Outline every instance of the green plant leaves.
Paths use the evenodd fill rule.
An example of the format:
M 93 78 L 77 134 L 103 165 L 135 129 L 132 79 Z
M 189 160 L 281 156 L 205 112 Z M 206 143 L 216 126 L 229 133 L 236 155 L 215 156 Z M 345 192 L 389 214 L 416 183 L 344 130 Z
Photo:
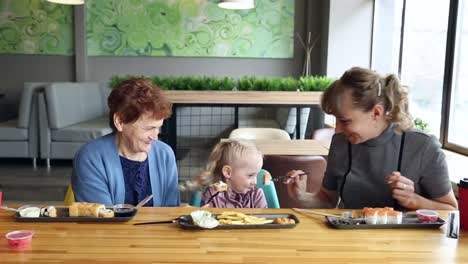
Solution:
M 110 86 L 113 88 L 117 87 L 122 81 L 132 78 L 148 78 L 152 80 L 154 84 L 165 90 L 224 90 L 229 91 L 235 88 L 240 91 L 295 91 L 299 90 L 304 91 L 323 91 L 329 87 L 333 80 L 325 76 L 302 77 L 298 79 L 287 77 L 256 77 L 250 76 L 242 77 L 236 80 L 230 77 L 185 76 L 179 77 L 175 77 L 171 76 L 167 77 L 156 76 L 152 77 L 136 76 L 126 75 L 128 76 L 113 76 L 110 81 Z
M 415 118 L 413 122 L 414 122 L 415 127 L 418 128 L 423 131 L 430 132 L 429 128 L 429 124 L 421 119 L 422 118 Z

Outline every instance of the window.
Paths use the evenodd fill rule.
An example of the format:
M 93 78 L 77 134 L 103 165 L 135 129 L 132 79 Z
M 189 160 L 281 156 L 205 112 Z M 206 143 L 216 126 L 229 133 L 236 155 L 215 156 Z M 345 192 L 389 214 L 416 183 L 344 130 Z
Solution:
M 463 133 L 468 130 L 468 122 L 465 121 L 468 110 L 468 50 L 460 48 L 468 46 L 468 0 L 375 0 L 373 43 L 372 52 L 372 68 L 380 72 L 386 73 L 390 72 L 399 74 L 403 84 L 408 86 L 410 103 L 410 111 L 414 118 L 419 118 L 428 123 L 430 132 L 440 139 L 444 147 L 461 153 L 468 154 L 468 138 Z
M 411 0 L 406 2 L 405 18 L 402 51 L 400 76 L 403 83 L 408 85 L 410 100 L 409 104 L 411 114 L 416 118 L 420 118 L 429 124 L 430 132 L 440 138 L 440 132 L 442 103 L 444 72 L 446 44 L 447 40 L 447 31 L 449 8 L 450 0 Z
M 468 128 L 467 116 L 468 112 L 468 51 L 465 47 L 468 47 L 468 5 L 467 1 L 460 1 L 460 5 L 458 11 L 457 32 L 456 37 L 453 70 L 450 112 L 448 135 L 448 142 L 462 147 L 468 150 L 468 137 L 465 135 Z
M 377 1 L 379 4 L 375 6 L 374 17 L 374 25 L 372 51 L 372 68 L 381 73 L 399 73 L 399 59 L 401 38 L 400 37 L 401 33 L 403 0 L 387 0 L 385 1 Z

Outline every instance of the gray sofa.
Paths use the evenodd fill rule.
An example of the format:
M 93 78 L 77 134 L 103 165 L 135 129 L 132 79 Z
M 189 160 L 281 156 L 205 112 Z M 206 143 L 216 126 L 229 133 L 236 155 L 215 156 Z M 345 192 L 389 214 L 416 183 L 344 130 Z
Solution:
M 76 152 L 83 144 L 111 132 L 108 121 L 107 99 L 110 89 L 97 83 L 51 83 L 46 86 L 44 93 L 39 96 L 39 117 L 40 157 L 46 159 L 47 167 L 50 167 L 50 159 L 73 159 Z
M 38 156 L 38 111 L 37 109 L 38 97 L 43 91 L 46 84 L 44 83 L 25 83 L 21 96 L 18 117 L 19 118 L 0 123 L 0 157 L 17 158 L 32 158 L 34 169 L 36 166 L 36 160 Z

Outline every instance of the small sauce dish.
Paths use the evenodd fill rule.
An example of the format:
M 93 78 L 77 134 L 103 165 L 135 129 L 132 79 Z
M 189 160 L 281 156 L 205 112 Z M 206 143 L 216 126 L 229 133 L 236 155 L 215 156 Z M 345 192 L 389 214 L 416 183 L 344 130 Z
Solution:
M 133 216 L 137 213 L 137 209 L 134 205 L 128 204 L 117 204 L 111 207 L 114 212 L 115 216 L 120 217 L 128 217 Z
M 14 231 L 10 232 L 5 235 L 8 241 L 8 245 L 12 248 L 18 248 L 16 249 L 23 248 L 27 248 L 31 246 L 32 241 L 33 231 L 25 230 L 17 230 L 19 231 Z
M 416 211 L 417 217 L 419 221 L 424 222 L 436 223 L 439 217 L 439 216 L 438 212 L 431 210 L 421 209 Z

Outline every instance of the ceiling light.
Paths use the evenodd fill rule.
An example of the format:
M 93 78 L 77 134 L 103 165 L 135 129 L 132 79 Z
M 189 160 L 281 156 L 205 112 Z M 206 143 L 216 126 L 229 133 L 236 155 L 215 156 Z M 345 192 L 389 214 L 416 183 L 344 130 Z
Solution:
M 48 0 L 46 1 L 59 4 L 74 5 L 80 5 L 84 4 L 85 1 L 83 0 Z
M 218 5 L 219 7 L 227 9 L 251 9 L 255 8 L 254 0 L 223 0 L 218 3 Z

